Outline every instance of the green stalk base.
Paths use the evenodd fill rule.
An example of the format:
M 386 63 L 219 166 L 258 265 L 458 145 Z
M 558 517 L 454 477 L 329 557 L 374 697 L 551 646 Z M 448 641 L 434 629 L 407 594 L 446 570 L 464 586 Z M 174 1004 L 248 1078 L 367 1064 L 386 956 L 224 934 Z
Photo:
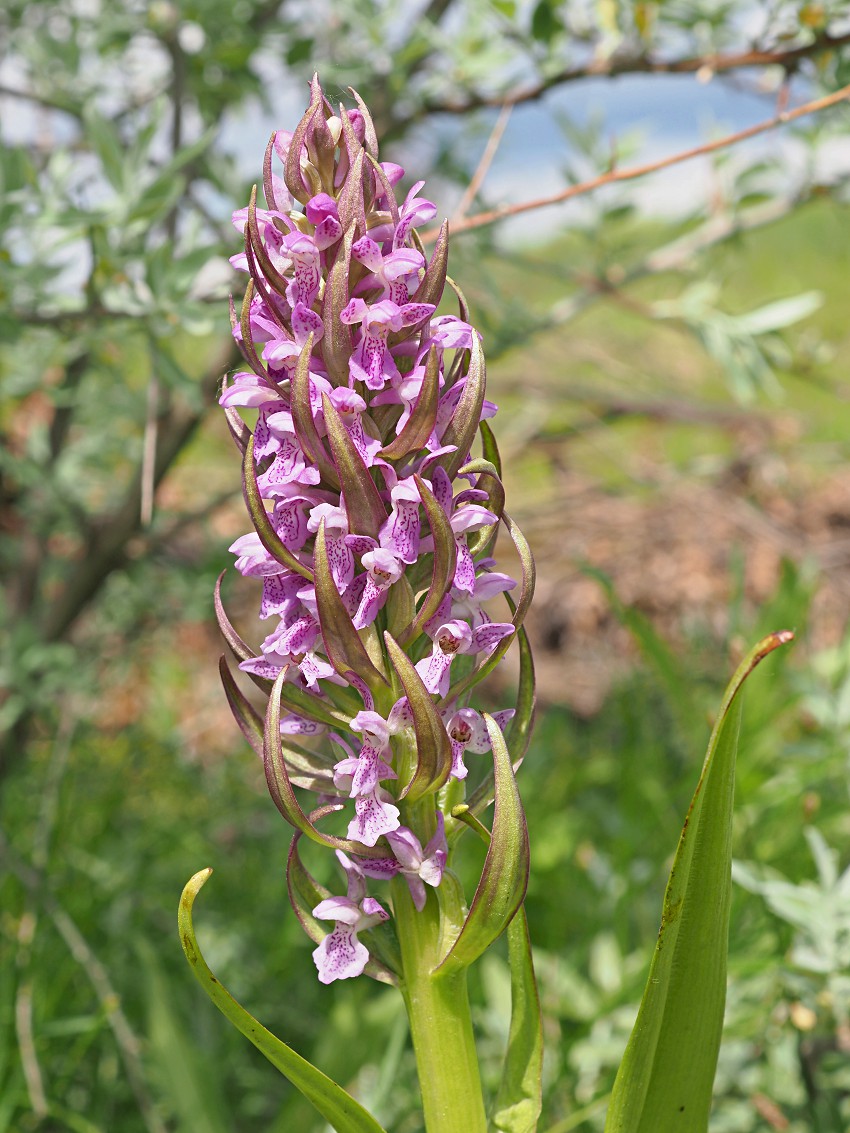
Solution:
M 486 1133 L 487 1125 L 471 1019 L 465 970 L 435 976 L 431 974 L 439 959 L 440 911 L 434 892 L 429 890 L 425 907 L 420 913 L 415 909 L 404 881 L 397 877 L 393 883 L 394 916 L 403 962 L 402 992 L 407 1010 L 417 1065 L 427 1133 Z

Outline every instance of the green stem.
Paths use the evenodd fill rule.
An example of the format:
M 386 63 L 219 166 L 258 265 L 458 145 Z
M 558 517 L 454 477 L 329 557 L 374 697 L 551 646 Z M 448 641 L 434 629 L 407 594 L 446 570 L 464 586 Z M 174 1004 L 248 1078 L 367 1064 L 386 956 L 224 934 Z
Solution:
M 415 909 L 404 881 L 397 877 L 393 882 L 393 911 L 403 962 L 402 989 L 410 1025 L 417 1065 L 427 1133 L 486 1133 L 487 1126 L 471 1020 L 465 969 L 435 977 L 432 973 L 440 958 L 440 909 L 434 893 L 429 890 L 425 907 L 420 913 Z

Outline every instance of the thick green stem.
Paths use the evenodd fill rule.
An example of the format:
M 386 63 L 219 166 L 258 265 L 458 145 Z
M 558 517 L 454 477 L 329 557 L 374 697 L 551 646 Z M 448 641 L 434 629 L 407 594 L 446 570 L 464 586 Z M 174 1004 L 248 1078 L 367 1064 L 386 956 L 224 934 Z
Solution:
M 415 909 L 404 881 L 397 878 L 393 883 L 394 916 L 403 962 L 403 992 L 415 1051 L 427 1133 L 486 1133 L 487 1126 L 471 1020 L 465 970 L 438 976 L 431 974 L 440 957 L 440 910 L 435 894 L 429 890 L 425 908 L 420 913 Z

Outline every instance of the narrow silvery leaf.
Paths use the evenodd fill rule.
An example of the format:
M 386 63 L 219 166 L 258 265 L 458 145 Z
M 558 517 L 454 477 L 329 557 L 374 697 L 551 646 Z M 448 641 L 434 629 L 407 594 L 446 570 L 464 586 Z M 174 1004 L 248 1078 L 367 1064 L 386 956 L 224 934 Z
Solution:
M 492 1128 L 500 1133 L 535 1133 L 542 1106 L 542 1079 L 543 1045 L 542 1019 L 531 951 L 531 944 L 525 911 L 522 907 L 509 925 L 506 932 L 511 976 L 511 1017 L 507 1047 L 491 1121 Z
M 219 670 L 226 697 L 232 713 L 240 729 L 254 751 L 262 758 L 263 754 L 263 738 L 264 726 L 262 718 L 242 692 L 231 673 L 224 656 L 219 660 Z
M 432 699 L 411 661 L 388 631 L 384 636 L 388 654 L 403 688 L 411 710 L 417 747 L 417 764 L 412 778 L 408 784 L 404 785 L 399 797 L 412 802 L 426 794 L 436 792 L 447 780 L 451 769 L 452 757 L 451 744 L 444 724 L 435 707 Z
M 283 543 L 274 528 L 260 496 L 254 461 L 254 439 L 253 434 L 246 447 L 243 459 L 243 491 L 246 504 L 257 534 L 265 549 L 280 563 L 308 580 L 312 582 L 312 571 L 297 558 Z
M 465 463 L 479 426 L 484 398 L 486 381 L 484 357 L 479 336 L 473 331 L 469 365 L 464 386 L 457 405 L 442 438 L 443 445 L 456 445 L 456 451 L 444 455 L 438 461 L 453 480 L 460 467 Z
M 383 1129 L 359 1103 L 337 1084 L 266 1029 L 235 1000 L 206 964 L 195 935 L 192 914 L 195 898 L 213 871 L 206 869 L 194 875 L 186 885 L 181 896 L 178 917 L 179 934 L 185 955 L 197 979 L 217 1008 L 311 1103 L 337 1133 L 384 1133 Z
M 371 474 L 338 413 L 328 397 L 323 395 L 323 411 L 333 459 L 336 468 L 344 499 L 351 533 L 378 538 L 379 531 L 388 518 L 387 512 Z
M 338 673 L 342 673 L 351 670 L 361 678 L 372 691 L 387 687 L 386 678 L 373 664 L 345 606 L 332 575 L 328 558 L 324 519 L 322 519 L 316 537 L 314 550 L 316 599 L 324 646 L 329 660 Z
M 318 829 L 302 809 L 295 795 L 284 755 L 280 730 L 281 689 L 286 678 L 286 672 L 282 671 L 273 686 L 267 709 L 264 733 L 264 765 L 267 784 L 272 798 L 283 817 L 296 829 L 318 844 L 362 857 L 386 857 L 393 855 L 388 847 L 367 847 L 358 842 L 325 834 Z
M 528 881 L 529 849 L 526 821 L 514 774 L 510 756 L 501 731 L 492 717 L 485 713 L 484 717 L 492 746 L 495 782 L 493 823 L 490 842 L 482 874 L 461 933 L 436 971 L 450 971 L 470 965 L 497 939 L 520 907 L 524 898 Z
M 739 692 L 746 678 L 763 658 L 794 636 L 786 630 L 764 638 L 742 662 L 727 688 L 711 737 L 700 777 L 679 842 L 665 893 L 659 934 L 638 1016 L 616 1079 L 606 1122 L 606 1133 L 657 1133 L 661 1130 L 675 1130 L 679 1133 L 706 1133 L 724 1013 L 731 885 L 731 841 L 735 769 L 741 710 Z
M 424 448 L 433 431 L 436 420 L 439 402 L 439 365 L 436 348 L 432 345 L 427 358 L 424 377 L 418 398 L 402 430 L 393 441 L 382 449 L 380 455 L 388 460 L 399 460 Z
M 422 604 L 409 630 L 403 635 L 402 644 L 406 644 L 417 636 L 426 622 L 435 614 L 444 597 L 453 584 L 456 567 L 457 546 L 454 534 L 444 511 L 425 482 L 418 475 L 414 477 L 425 512 L 428 518 L 434 543 L 432 580 Z
M 341 321 L 340 315 L 350 300 L 349 276 L 351 264 L 351 251 L 355 236 L 355 222 L 348 225 L 329 273 L 322 302 L 321 315 L 324 327 L 321 350 L 329 378 L 336 385 L 347 385 L 349 377 L 349 362 L 353 349 L 350 327 Z
M 313 346 L 313 332 L 310 332 L 299 356 L 292 380 L 291 413 L 298 442 L 308 460 L 318 468 L 324 481 L 332 487 L 338 489 L 339 481 L 335 466 L 327 453 L 323 442 L 318 433 L 312 411 L 309 378 L 310 364 Z

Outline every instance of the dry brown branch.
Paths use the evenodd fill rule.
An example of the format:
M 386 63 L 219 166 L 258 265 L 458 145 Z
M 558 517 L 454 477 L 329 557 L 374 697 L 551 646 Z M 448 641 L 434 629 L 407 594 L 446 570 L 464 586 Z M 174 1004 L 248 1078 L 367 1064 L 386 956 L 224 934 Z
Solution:
M 819 112 L 850 99 L 850 84 L 831 94 L 806 103 L 791 110 L 784 111 L 767 120 L 745 129 L 652 162 L 622 170 L 613 169 L 590 180 L 573 185 L 553 195 L 493 209 L 463 220 L 452 228 L 453 235 L 485 226 L 501 220 L 572 199 L 607 185 L 636 179 L 697 157 L 706 155 L 737 144 L 809 115 Z M 421 236 L 424 243 L 433 243 L 439 230 L 430 229 Z

